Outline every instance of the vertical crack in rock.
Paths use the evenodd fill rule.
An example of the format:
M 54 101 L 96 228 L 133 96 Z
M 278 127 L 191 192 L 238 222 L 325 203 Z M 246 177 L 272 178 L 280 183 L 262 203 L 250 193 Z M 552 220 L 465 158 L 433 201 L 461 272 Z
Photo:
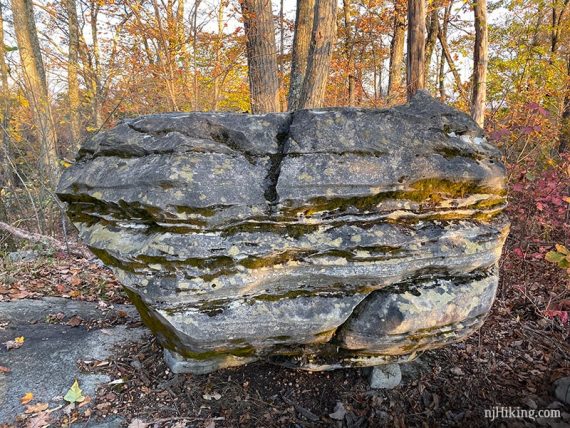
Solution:
M 270 162 L 268 172 L 265 181 L 265 190 L 264 194 L 265 198 L 269 204 L 269 215 L 272 216 L 275 214 L 279 197 L 277 191 L 277 186 L 281 169 L 282 162 L 287 152 L 287 145 L 289 138 L 290 127 L 294 120 L 295 112 L 291 112 L 276 136 L 278 147 L 278 153 L 269 156 Z

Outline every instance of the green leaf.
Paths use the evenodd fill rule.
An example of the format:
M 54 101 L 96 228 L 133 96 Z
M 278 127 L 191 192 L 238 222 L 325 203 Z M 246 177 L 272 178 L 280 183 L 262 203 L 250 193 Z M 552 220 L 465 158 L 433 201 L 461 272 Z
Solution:
M 548 261 L 554 263 L 559 263 L 563 260 L 565 259 L 565 255 L 556 251 L 550 251 L 546 254 L 545 259 Z
M 4 45 L 5 50 L 6 52 L 10 52 L 18 50 L 18 48 L 19 47 L 13 46 Z
M 80 388 L 77 380 L 75 380 L 73 384 L 64 397 L 64 401 L 65 400 L 71 403 L 81 402 L 85 400 L 85 398 L 82 394 L 82 390 Z

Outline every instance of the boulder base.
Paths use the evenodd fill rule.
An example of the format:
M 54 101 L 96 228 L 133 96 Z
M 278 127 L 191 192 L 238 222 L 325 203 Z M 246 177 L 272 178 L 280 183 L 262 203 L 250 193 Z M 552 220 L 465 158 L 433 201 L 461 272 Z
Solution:
M 374 365 L 408 360 L 420 351 L 463 339 L 480 327 L 493 302 L 497 285 L 497 264 L 509 225 L 502 211 L 506 203 L 504 173 L 498 150 L 486 140 L 480 128 L 467 116 L 419 92 L 409 105 L 383 110 L 340 108 L 252 116 L 243 114 L 177 113 L 147 116 L 121 122 L 115 128 L 97 135 L 83 146 L 74 165 L 65 170 L 57 191 L 82 239 L 103 262 L 113 268 L 145 322 L 166 349 L 166 359 L 174 370 L 204 373 L 265 358 L 290 366 L 312 370 Z

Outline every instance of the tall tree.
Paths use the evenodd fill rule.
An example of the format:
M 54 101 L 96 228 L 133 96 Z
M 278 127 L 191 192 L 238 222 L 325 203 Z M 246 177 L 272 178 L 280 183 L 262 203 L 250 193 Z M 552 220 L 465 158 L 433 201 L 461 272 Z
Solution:
M 488 40 L 487 17 L 487 0 L 475 0 L 473 7 L 475 18 L 475 35 L 474 58 L 474 66 L 473 81 L 471 103 L 471 114 L 474 120 L 482 127 L 484 126 L 484 117 L 486 97 L 487 76 L 488 54 Z
M 425 76 L 426 82 L 428 81 L 431 62 L 434 49 L 438 38 L 439 30 L 439 9 L 434 6 L 429 16 L 428 35 L 427 33 L 425 48 Z
M 100 129 L 103 125 L 102 107 L 103 97 L 103 88 L 101 76 L 101 67 L 99 41 L 98 19 L 101 6 L 100 2 L 96 0 L 89 0 L 90 10 L 90 28 L 92 40 L 92 60 L 90 66 L 90 83 L 92 110 L 92 118 L 93 124 L 96 129 Z
M 215 46 L 215 52 L 216 62 L 214 72 L 214 101 L 213 110 L 217 111 L 219 106 L 220 92 L 220 86 L 222 75 L 222 63 L 221 58 L 223 45 L 224 31 L 224 11 L 227 5 L 228 0 L 220 0 L 217 17 L 217 23 L 218 31 Z
M 453 59 L 451 51 L 447 42 L 447 29 L 448 21 L 446 21 L 445 27 L 445 31 L 439 31 L 438 36 L 442 50 L 442 56 L 446 61 L 453 76 L 455 81 L 456 87 L 460 94 L 467 100 L 467 95 L 466 95 L 461 81 L 461 77 Z
M 256 114 L 280 111 L 279 94 L 279 88 L 276 43 L 271 0 L 241 0 L 241 5 L 247 42 L 247 56 L 249 71 L 249 81 L 252 112 Z
M 68 86 L 69 114 L 70 134 L 73 148 L 78 148 L 81 136 L 80 113 L 79 115 L 80 103 L 80 98 L 78 74 L 79 40 L 79 29 L 77 12 L 75 0 L 66 0 L 66 5 L 68 20 L 69 42 L 68 65 Z
M 337 0 L 316 0 L 315 4 L 314 19 L 307 65 L 307 69 L 301 92 L 299 104 L 299 108 L 317 108 L 323 105 L 326 86 L 330 69 L 330 62 L 336 35 L 336 24 Z
M 344 21 L 346 36 L 346 50 L 348 70 L 348 105 L 352 107 L 355 103 L 355 83 L 356 77 L 354 74 L 354 46 L 352 33 L 351 12 L 351 0 L 343 0 L 343 7 Z
M 550 36 L 551 46 L 550 45 L 551 56 L 550 63 L 554 64 L 554 59 L 558 52 L 562 30 L 563 20 L 568 11 L 570 0 L 556 0 L 552 2 L 551 19 L 551 32 Z M 559 136 L 559 143 L 558 150 L 560 154 L 567 151 L 570 144 L 570 90 L 567 86 L 562 106 L 562 111 Z M 567 75 L 570 81 L 570 57 L 566 57 L 566 65 Z
M 299 103 L 303 82 L 305 78 L 314 19 L 314 12 L 315 0 L 297 0 L 295 27 L 292 52 L 291 67 L 290 84 L 288 98 L 288 110 L 295 110 L 299 107 Z
M 437 35 L 441 45 L 441 51 L 438 74 L 438 82 L 440 97 L 442 100 L 446 100 L 445 85 L 445 66 L 446 60 L 449 61 L 449 58 L 446 58 L 444 46 L 447 46 L 447 36 L 449 23 L 451 16 L 451 11 L 455 0 L 451 0 L 448 5 L 444 8 L 443 21 L 439 26 L 439 30 Z M 453 60 L 448 64 L 450 64 L 450 68 L 454 69 Z M 463 87 L 460 84 L 459 87 Z
M 390 48 L 390 56 L 389 75 L 388 90 L 387 95 L 389 99 L 393 99 L 400 91 L 402 84 L 402 69 L 404 54 L 404 47 L 406 26 L 405 9 L 404 0 L 394 0 L 393 35 Z
M 2 129 L 2 146 L 0 150 L 0 167 L 2 171 L 0 173 L 0 188 L 4 187 L 9 188 L 12 186 L 12 169 L 10 166 L 10 138 L 8 131 L 10 112 L 10 96 L 8 82 L 8 67 L 6 61 L 6 46 L 4 40 L 4 22 L 3 5 L 0 1 L 0 80 L 2 85 L 1 100 L 1 109 L 2 119 L 1 123 Z
M 40 145 L 40 159 L 43 165 L 43 171 L 53 186 L 55 186 L 58 173 L 56 147 L 57 137 L 50 104 L 46 76 L 36 29 L 32 0 L 11 0 L 15 33 L 19 51 L 27 99 L 32 111 Z
M 408 0 L 408 49 L 406 73 L 407 79 L 407 93 L 409 99 L 420 89 L 425 88 L 425 0 Z

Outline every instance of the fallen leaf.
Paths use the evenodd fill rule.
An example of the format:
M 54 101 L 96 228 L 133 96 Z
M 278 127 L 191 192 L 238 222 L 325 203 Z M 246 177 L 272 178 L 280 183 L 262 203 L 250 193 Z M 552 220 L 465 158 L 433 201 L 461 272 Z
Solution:
M 72 276 L 71 281 L 70 280 L 71 285 L 75 287 L 81 284 L 82 281 L 81 280 L 78 276 Z
M 202 396 L 205 400 L 209 401 L 214 400 L 218 401 L 221 397 L 221 394 L 215 392 L 211 394 L 209 394 L 207 393 Z
M 3 344 L 6 346 L 7 350 L 13 349 L 17 349 L 24 345 L 24 340 L 25 340 L 23 336 L 19 336 L 21 337 L 18 337 L 13 340 L 8 341 Z
M 87 396 L 85 396 L 85 399 L 81 402 L 79 403 L 78 408 L 80 408 L 84 406 L 89 404 L 91 401 L 91 397 Z
M 213 420 L 211 420 L 205 424 L 204 427 L 205 428 L 215 428 L 216 424 L 215 426 L 215 421 Z
M 33 393 L 32 392 L 28 392 L 24 394 L 24 395 L 20 400 L 21 404 L 25 405 L 31 401 L 32 401 L 33 397 Z
M 27 421 L 26 426 L 26 428 L 41 428 L 45 427 L 49 425 L 50 413 L 46 412 L 42 412 Z
M 82 391 L 79 386 L 77 379 L 76 379 L 73 384 L 64 397 L 64 400 L 69 402 L 72 403 L 81 402 L 85 400 L 85 398 L 82 394 Z
M 146 428 L 149 424 L 139 419 L 133 419 L 128 426 L 128 428 Z
M 69 326 L 74 327 L 76 327 L 80 325 L 83 321 L 83 319 L 77 315 L 71 317 L 66 324 Z
M 8 368 L 3 366 L 0 366 L 0 373 L 8 373 L 12 370 Z
M 38 413 L 48 409 L 49 406 L 48 403 L 38 403 L 31 405 L 27 405 L 25 411 L 26 414 Z

